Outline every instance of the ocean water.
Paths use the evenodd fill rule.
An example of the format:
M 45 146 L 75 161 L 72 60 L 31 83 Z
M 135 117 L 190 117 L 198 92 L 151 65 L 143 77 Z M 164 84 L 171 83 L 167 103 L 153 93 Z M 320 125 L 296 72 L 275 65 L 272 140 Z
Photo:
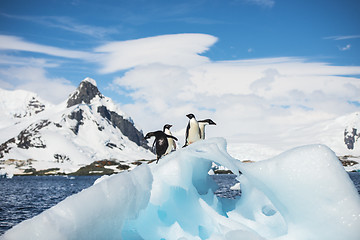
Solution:
M 35 216 L 47 209 L 55 205 L 67 197 L 91 186 L 99 176 L 78 176 L 74 177 L 64 176 L 16 176 L 11 179 L 0 178 L 0 235 L 18 223 Z M 228 174 L 230 175 L 215 175 L 211 176 L 218 185 L 220 187 L 214 192 L 217 196 L 225 198 L 234 198 L 241 195 L 241 191 L 237 190 L 232 190 L 229 188 L 237 182 L 234 175 Z M 359 171 L 354 173 L 349 173 L 350 178 L 352 179 L 360 195 L 360 175 Z
M 66 176 L 15 176 L 10 179 L 4 178 L 0 178 L 0 235 L 18 223 L 35 216 L 47 209 L 55 205 L 67 197 L 76 193 L 92 185 L 99 176 L 78 176 L 74 177 Z

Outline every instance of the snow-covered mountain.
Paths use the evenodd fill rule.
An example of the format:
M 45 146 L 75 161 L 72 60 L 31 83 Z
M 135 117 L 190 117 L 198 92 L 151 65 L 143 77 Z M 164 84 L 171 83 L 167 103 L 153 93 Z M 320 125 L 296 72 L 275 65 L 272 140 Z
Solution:
M 350 155 L 353 156 L 360 156 L 360 141 L 359 137 L 360 125 L 360 112 L 355 112 L 350 114 L 309 126 L 303 127 L 304 128 L 293 129 L 282 135 L 281 138 L 288 141 L 289 145 L 299 145 L 299 143 L 309 144 L 318 143 L 324 144 L 331 148 L 338 156 Z
M 240 160 L 258 161 L 268 159 L 274 157 L 282 152 L 295 147 L 312 144 L 323 144 L 332 149 L 342 162 L 347 171 L 360 171 L 360 112 L 355 112 L 350 114 L 318 123 L 313 125 L 289 130 L 280 134 L 273 136 L 267 136 L 255 137 L 256 141 L 252 141 L 246 136 L 234 136 L 228 139 L 228 152 L 234 157 Z
M 142 132 L 126 114 L 109 98 L 102 95 L 99 91 L 93 79 L 87 78 L 82 81 L 77 89 L 62 103 L 58 105 L 53 105 L 39 98 L 36 94 L 21 90 L 11 91 L 0 90 L 0 172 L 10 172 L 17 173 L 32 172 L 47 169 L 52 169 L 56 172 L 67 173 L 73 172 L 84 166 L 93 164 L 91 170 L 95 172 L 100 168 L 109 168 L 115 170 L 131 168 L 138 164 L 137 160 L 145 159 L 149 160 L 154 158 L 144 137 Z M 296 129 L 291 129 L 276 136 L 263 136 L 254 142 L 239 137 L 227 138 L 229 153 L 237 159 L 255 161 L 268 159 L 286 150 L 303 145 L 314 144 L 324 144 L 331 148 L 342 161 L 348 171 L 360 169 L 359 163 L 360 157 L 360 111 L 345 116 Z M 183 136 L 184 132 L 174 133 L 180 140 Z
M 52 106 L 51 104 L 43 100 L 38 96 L 34 93 L 23 90 L 8 91 L 6 90 L 0 89 L 0 129 L 14 124 L 21 121 L 22 119 L 29 118 L 43 111 L 47 108 L 51 108 Z
M 142 132 L 137 128 L 131 118 L 121 111 L 111 99 L 102 95 L 99 91 L 93 79 L 85 78 L 66 101 L 58 105 L 52 106 L 42 101 L 36 96 L 24 91 L 7 92 L 7 98 L 12 94 L 13 100 L 5 100 L 2 94 L 0 100 L 2 104 L 3 112 L 6 112 L 6 123 L 0 130 L 1 139 L 0 146 L 0 157 L 3 167 L 16 173 L 53 168 L 58 172 L 74 172 L 82 166 L 101 160 L 129 164 L 137 160 L 146 159 L 153 159 L 154 155 L 150 151 Z M 8 123 L 13 119 L 13 124 Z

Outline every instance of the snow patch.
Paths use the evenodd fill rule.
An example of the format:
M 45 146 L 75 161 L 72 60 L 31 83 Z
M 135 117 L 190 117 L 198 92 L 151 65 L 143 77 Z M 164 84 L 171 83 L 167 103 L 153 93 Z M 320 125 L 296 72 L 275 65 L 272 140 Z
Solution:
M 97 87 L 97 84 L 95 80 L 89 77 L 87 77 L 81 82 L 88 82 Z

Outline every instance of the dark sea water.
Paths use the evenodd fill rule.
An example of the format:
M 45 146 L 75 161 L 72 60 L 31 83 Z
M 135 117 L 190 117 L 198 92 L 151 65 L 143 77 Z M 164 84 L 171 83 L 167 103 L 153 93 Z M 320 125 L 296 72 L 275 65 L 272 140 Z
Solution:
M 79 176 L 75 177 L 53 176 L 16 176 L 11 179 L 0 178 L 0 235 L 18 223 L 35 216 L 47 209 L 55 205 L 67 197 L 76 193 L 92 185 L 99 176 Z M 235 175 L 213 175 L 212 177 L 219 186 L 215 193 L 217 196 L 227 198 L 234 198 L 242 193 L 237 190 L 230 190 L 230 187 L 236 183 Z M 360 195 L 360 173 L 349 173 L 350 178 L 352 179 Z
M 0 235 L 18 223 L 35 216 L 47 209 L 55 205 L 67 197 L 76 193 L 92 185 L 99 176 L 78 176 L 74 177 L 64 176 L 15 176 L 10 179 L 4 178 L 0 178 Z

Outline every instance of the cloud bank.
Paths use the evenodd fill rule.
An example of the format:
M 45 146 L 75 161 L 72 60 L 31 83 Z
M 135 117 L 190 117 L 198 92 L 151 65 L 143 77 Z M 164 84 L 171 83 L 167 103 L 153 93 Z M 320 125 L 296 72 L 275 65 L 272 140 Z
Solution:
M 84 59 L 88 58 L 90 59 L 95 56 L 94 54 L 82 51 L 68 50 L 60 48 L 49 46 L 39 44 L 28 42 L 18 37 L 14 36 L 4 35 L 0 35 L 0 50 L 12 50 L 32 52 L 45 54 L 55 56 L 67 58 L 80 59 Z
M 127 41 L 113 42 L 106 44 L 95 49 L 95 52 L 104 53 L 102 73 L 109 73 L 127 69 L 141 65 L 146 65 L 155 63 L 164 64 L 171 66 L 189 67 L 208 62 L 208 57 L 198 55 L 208 50 L 209 46 L 213 45 L 218 40 L 214 36 L 202 34 L 177 34 L 173 35 L 165 35 Z
M 215 135 L 223 136 L 240 135 L 249 136 L 263 133 L 268 135 L 277 134 L 287 129 L 307 125 L 359 110 L 359 106 L 354 103 L 360 103 L 360 82 L 356 76 L 360 74 L 360 66 L 334 66 L 324 62 L 313 62 L 306 58 L 286 57 L 237 60 L 233 61 L 214 61 L 201 55 L 216 42 L 216 38 L 208 35 L 196 34 L 185 34 L 181 35 L 168 35 L 129 41 L 110 43 L 95 49 L 105 55 L 101 72 L 116 72 L 122 70 L 126 70 L 123 75 L 115 78 L 112 84 L 126 92 L 135 101 L 122 107 L 144 128 L 150 130 L 160 129 L 166 123 L 174 124 L 175 129 L 185 128 L 186 124 L 185 114 L 192 112 L 200 119 L 209 117 L 223 125 L 210 130 Z
M 63 49 L 31 43 L 13 36 L 0 35 L 0 45 L 3 52 L 0 59 L 0 64 L 12 66 L 0 69 L 0 86 L 28 89 L 57 100 L 75 87 L 66 79 L 47 77 L 46 68 L 56 68 L 63 63 L 58 60 L 76 59 L 85 65 L 91 61 L 98 65 L 97 74 L 106 77 L 112 76 L 107 88 L 121 93 L 133 100 L 129 103 L 120 103 L 122 108 L 126 112 L 146 131 L 160 130 L 165 123 L 174 124 L 173 130 L 181 132 L 186 127 L 187 121 L 185 115 L 191 112 L 199 119 L 212 118 L 218 125 L 207 129 L 207 136 L 237 136 L 243 141 L 253 142 L 270 141 L 288 130 L 310 125 L 360 110 L 360 66 L 335 66 L 325 62 L 313 61 L 304 57 L 284 57 L 247 59 L 227 61 L 214 61 L 205 55 L 218 40 L 215 36 L 204 34 L 174 34 L 157 36 L 133 40 L 108 42 L 88 52 Z M 31 58 L 12 56 L 5 53 L 12 50 L 42 53 L 53 58 Z M 58 95 L 53 94 L 56 88 Z
M 59 103 L 64 100 L 69 93 L 74 90 L 75 86 L 68 80 L 62 77 L 49 77 L 47 69 L 60 67 L 62 63 L 68 59 L 77 59 L 82 60 L 95 58 L 95 54 L 82 51 L 77 51 L 64 49 L 45 45 L 38 44 L 26 41 L 19 37 L 6 35 L 0 35 L 0 51 L 3 51 L 0 55 L 0 88 L 11 89 L 22 89 L 34 92 L 44 99 L 55 103 Z M 14 52 L 27 52 L 43 54 L 46 57 L 20 56 L 17 54 L 10 54 Z

